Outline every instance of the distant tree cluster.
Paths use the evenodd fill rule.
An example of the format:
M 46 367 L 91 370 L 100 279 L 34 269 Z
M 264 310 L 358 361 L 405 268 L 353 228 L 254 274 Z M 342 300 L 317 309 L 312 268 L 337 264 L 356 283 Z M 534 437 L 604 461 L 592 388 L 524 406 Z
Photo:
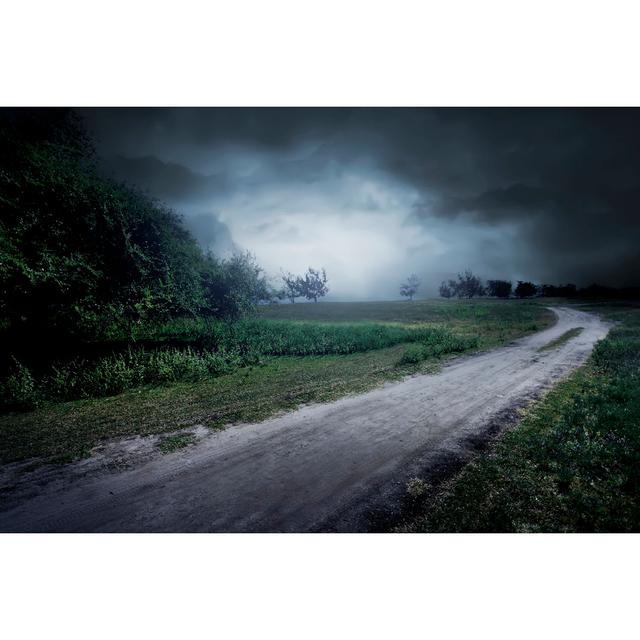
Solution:
M 575 284 L 569 284 L 554 286 L 556 285 L 542 284 L 540 290 L 542 295 L 546 297 L 562 297 L 571 298 L 576 296 L 577 292 L 577 288 Z
M 600 298 L 636 300 L 640 299 L 640 288 L 636 287 L 618 288 L 609 287 L 593 284 L 583 288 L 579 288 L 573 283 L 554 285 L 547 284 L 538 285 L 530 281 L 518 281 L 514 289 L 510 281 L 504 280 L 488 280 L 484 286 L 481 279 L 473 274 L 469 269 L 463 273 L 459 273 L 456 280 L 442 281 L 439 288 L 440 296 L 444 298 L 470 298 L 484 296 L 506 299 L 514 296 L 521 299 L 536 297 L 582 298 L 589 299 Z
M 510 298 L 512 293 L 519 298 L 532 297 L 539 294 L 539 288 L 531 282 L 519 281 L 514 291 L 512 281 L 493 279 L 487 281 L 485 286 L 480 278 L 469 269 L 457 274 L 457 279 L 451 279 L 440 284 L 439 291 L 441 297 L 448 298 L 454 297 L 471 299 L 475 297 L 487 296 L 504 299 Z
M 516 297 L 521 298 L 527 298 L 535 296 L 538 292 L 538 289 L 534 283 L 526 281 L 519 281 L 515 289 L 515 293 Z
M 469 298 L 487 296 L 504 299 L 510 298 L 513 294 L 518 298 L 528 298 L 536 296 L 551 295 L 570 297 L 576 295 L 576 285 L 569 284 L 556 287 L 549 285 L 538 286 L 531 281 L 518 281 L 514 289 L 511 281 L 494 279 L 487 281 L 485 286 L 481 279 L 470 270 L 466 270 L 462 273 L 458 273 L 457 279 L 442 281 L 439 289 L 440 296 L 446 298 L 456 297 L 461 298 Z
M 573 284 L 568 284 L 556 286 L 545 284 L 540 287 L 540 294 L 545 297 L 560 297 L 590 299 L 640 300 L 640 287 L 628 287 L 618 288 L 600 285 L 595 283 L 583 288 L 578 288 Z
M 279 293 L 280 299 L 288 299 L 291 303 L 295 303 L 296 298 L 302 297 L 317 302 L 319 298 L 323 297 L 329 292 L 327 275 L 324 268 L 317 270 L 309 267 L 306 273 L 302 276 L 291 274 L 290 272 L 282 273 L 281 278 L 284 285 Z
M 511 294 L 512 290 L 512 284 L 510 281 L 500 280 L 488 280 L 486 287 L 486 292 L 488 296 L 500 298 L 509 298 Z
M 459 273 L 456 280 L 452 279 L 442 282 L 439 288 L 440 296 L 447 298 L 455 297 L 472 299 L 470 298 L 482 296 L 486 294 L 486 290 L 479 277 L 473 274 L 472 271 L 467 269 L 464 273 Z
M 448 298 L 456 297 L 469 299 L 486 296 L 505 299 L 510 298 L 512 293 L 519 298 L 525 298 L 538 295 L 538 288 L 531 282 L 518 281 L 517 285 L 514 291 L 511 281 L 503 280 L 488 280 L 485 285 L 480 278 L 474 274 L 471 270 L 467 269 L 463 273 L 459 273 L 456 280 L 442 281 L 439 290 L 441 297 Z

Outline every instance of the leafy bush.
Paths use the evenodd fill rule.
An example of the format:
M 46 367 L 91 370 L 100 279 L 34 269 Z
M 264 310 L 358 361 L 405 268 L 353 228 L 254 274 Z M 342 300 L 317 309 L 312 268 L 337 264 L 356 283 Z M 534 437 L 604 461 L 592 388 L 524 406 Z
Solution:
M 9 375 L 5 379 L 0 387 L 0 404 L 6 408 L 29 409 L 34 407 L 37 403 L 39 399 L 34 378 L 28 368 L 23 365 L 14 358 L 12 364 Z

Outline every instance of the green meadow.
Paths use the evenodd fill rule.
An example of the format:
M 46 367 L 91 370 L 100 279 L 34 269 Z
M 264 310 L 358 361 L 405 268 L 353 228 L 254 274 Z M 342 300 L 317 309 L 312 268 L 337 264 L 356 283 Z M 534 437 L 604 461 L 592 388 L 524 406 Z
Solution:
M 327 401 L 365 390 L 419 371 L 435 371 L 444 358 L 498 346 L 552 324 L 554 315 L 538 303 L 527 301 L 503 301 L 430 300 L 409 302 L 287 304 L 262 306 L 254 316 L 234 321 L 179 319 L 163 324 L 139 325 L 125 347 L 101 345 L 102 355 L 96 358 L 73 357 L 33 371 L 19 363 L 4 389 L 5 412 L 0 418 L 0 460 L 7 462 L 33 457 L 63 461 L 88 454 L 91 448 L 106 438 L 138 434 L 166 433 L 200 423 L 215 429 L 237 422 L 258 420 L 305 403 Z

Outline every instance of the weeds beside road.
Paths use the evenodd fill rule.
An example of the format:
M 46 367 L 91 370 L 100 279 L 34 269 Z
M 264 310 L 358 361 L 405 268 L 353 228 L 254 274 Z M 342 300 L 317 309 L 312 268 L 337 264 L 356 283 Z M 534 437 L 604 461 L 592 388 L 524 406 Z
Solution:
M 35 410 L 9 413 L 0 416 L 0 461 L 5 462 L 32 457 L 65 461 L 85 454 L 102 439 L 118 436 L 170 432 L 196 424 L 217 428 L 233 422 L 255 421 L 309 402 L 326 402 L 351 393 L 360 393 L 388 380 L 396 380 L 411 372 L 432 370 L 446 355 L 494 347 L 552 324 L 554 315 L 536 303 L 512 301 L 422 301 L 411 303 L 330 303 L 285 305 L 264 309 L 260 318 L 229 326 L 188 320 L 148 329 L 137 338 L 153 345 L 104 356 L 101 360 L 69 363 L 56 367 L 57 392 L 51 393 L 51 383 L 35 376 L 14 381 L 25 385 L 28 392 L 60 397 L 114 394 L 109 397 L 60 402 L 44 401 Z

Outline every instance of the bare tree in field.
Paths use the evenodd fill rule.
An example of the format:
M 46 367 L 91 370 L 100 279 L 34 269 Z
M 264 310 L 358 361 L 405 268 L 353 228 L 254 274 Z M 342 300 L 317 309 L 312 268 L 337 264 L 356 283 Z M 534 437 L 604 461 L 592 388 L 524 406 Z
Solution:
M 417 292 L 421 283 L 417 275 L 414 273 L 409 276 L 405 283 L 401 284 L 400 290 L 400 294 L 405 297 L 408 297 L 411 302 L 414 296 Z
M 319 297 L 323 297 L 328 293 L 329 289 L 327 285 L 327 277 L 325 269 L 323 268 L 319 271 L 309 267 L 303 279 L 300 279 L 302 294 L 309 300 L 313 300 L 317 302 Z
M 283 296 L 289 299 L 291 303 L 295 303 L 295 299 L 304 295 L 303 290 L 304 280 L 299 276 L 295 276 L 288 272 L 286 273 L 282 273 L 281 277 L 284 286 L 282 292 Z

